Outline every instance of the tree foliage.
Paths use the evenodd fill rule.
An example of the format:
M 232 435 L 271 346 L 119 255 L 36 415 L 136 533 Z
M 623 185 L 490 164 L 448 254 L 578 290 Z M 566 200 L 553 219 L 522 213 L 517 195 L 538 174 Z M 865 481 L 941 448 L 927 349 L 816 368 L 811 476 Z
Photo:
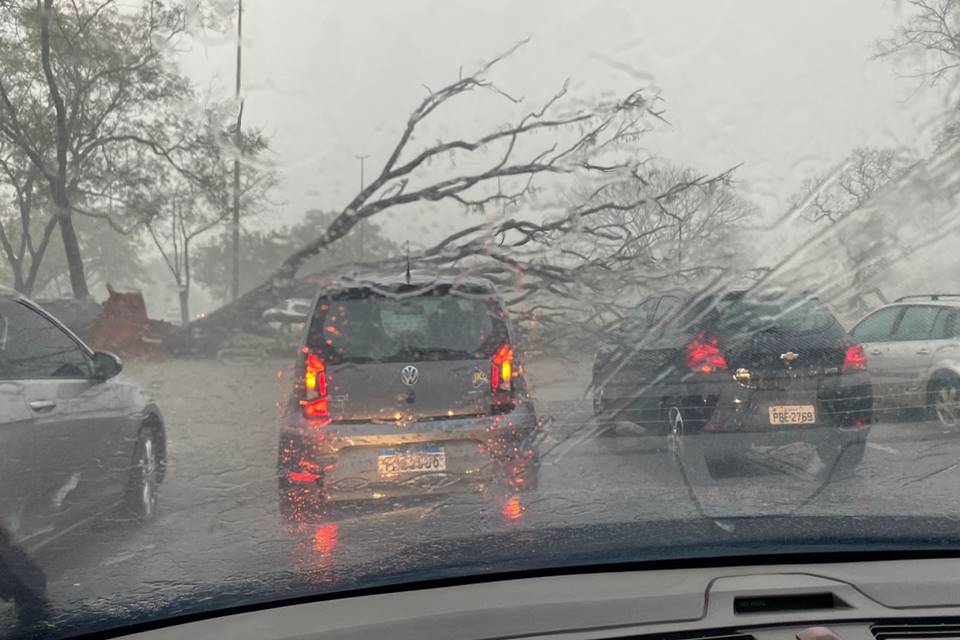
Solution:
M 241 241 L 241 292 L 246 293 L 260 283 L 264 275 L 274 272 L 286 258 L 297 250 L 303 238 L 310 238 L 320 229 L 325 229 L 336 216 L 336 211 L 309 210 L 300 223 L 266 231 L 245 231 Z M 224 302 L 229 300 L 231 260 L 229 234 L 225 233 L 213 242 L 197 248 L 195 259 L 196 268 L 194 274 L 195 280 L 211 291 L 218 300 Z M 354 233 L 330 245 L 327 249 L 305 262 L 302 268 L 304 274 L 320 273 L 356 262 L 359 254 L 359 234 Z M 388 260 L 401 254 L 401 246 L 386 235 L 374 221 L 365 227 L 365 254 L 375 261 Z
M 902 56 L 914 56 L 917 60 L 917 67 L 914 76 L 928 82 L 932 85 L 945 80 L 960 66 L 960 3 L 956 0 L 908 0 L 904 3 L 911 9 L 911 17 L 903 24 L 896 28 L 892 36 L 877 43 L 877 55 L 881 57 Z
M 178 106 L 191 95 L 189 84 L 170 63 L 176 41 L 184 29 L 184 11 L 180 5 L 155 0 L 135 9 L 112 0 L 33 1 L 9 2 L 3 9 L 4 19 L 0 24 L 0 140 L 18 150 L 38 173 L 50 196 L 50 213 L 57 218 L 74 296 L 86 297 L 88 290 L 80 247 L 74 226 L 74 214 L 83 209 L 96 214 L 118 200 L 118 181 L 137 170 L 129 162 L 142 147 L 165 157 L 179 142 L 169 137 L 169 126 L 177 120 Z
M 803 219 L 812 224 L 830 228 L 825 241 L 833 248 L 842 268 L 835 270 L 849 278 L 838 278 L 849 295 L 853 313 L 866 310 L 862 296 L 874 287 L 873 281 L 886 267 L 892 253 L 882 248 L 884 244 L 896 239 L 896 217 L 901 213 L 870 209 L 869 205 L 874 198 L 890 185 L 904 177 L 915 162 L 913 157 L 897 149 L 861 147 L 853 150 L 848 157 L 826 172 L 806 181 L 794 200 L 794 205 Z M 848 224 L 856 214 L 855 224 Z

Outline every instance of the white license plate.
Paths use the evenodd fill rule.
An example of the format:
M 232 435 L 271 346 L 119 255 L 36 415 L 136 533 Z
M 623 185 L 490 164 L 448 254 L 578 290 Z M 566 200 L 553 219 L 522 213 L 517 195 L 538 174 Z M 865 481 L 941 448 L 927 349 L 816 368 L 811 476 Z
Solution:
M 780 425 L 789 424 L 812 424 L 816 422 L 816 414 L 814 405 L 773 405 L 768 407 L 770 424 Z
M 378 450 L 378 473 L 381 478 L 391 478 L 402 474 L 423 472 L 446 471 L 446 456 L 444 448 L 440 446 L 427 446 L 423 447 Z

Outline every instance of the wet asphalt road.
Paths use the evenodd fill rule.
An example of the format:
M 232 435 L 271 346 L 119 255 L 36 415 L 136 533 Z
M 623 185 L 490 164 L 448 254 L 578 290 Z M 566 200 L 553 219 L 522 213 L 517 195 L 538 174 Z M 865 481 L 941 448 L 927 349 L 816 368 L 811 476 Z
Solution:
M 376 503 L 372 508 L 338 513 L 321 523 L 285 525 L 278 514 L 275 471 L 278 403 L 287 391 L 289 376 L 281 361 L 232 368 L 202 360 L 153 364 L 129 363 L 126 374 L 154 390 L 165 416 L 168 431 L 169 465 L 157 521 L 141 528 L 109 518 L 64 537 L 35 555 L 47 574 L 49 597 L 56 610 L 71 612 L 121 610 L 189 594 L 197 586 L 240 584 L 251 578 L 280 571 L 306 580 L 318 589 L 340 581 L 361 558 L 367 569 L 380 563 L 386 568 L 409 544 L 519 527 L 532 529 L 590 522 L 615 522 L 765 514 L 833 514 L 960 515 L 960 433 L 946 431 L 931 423 L 883 423 L 873 428 L 864 461 L 853 478 L 823 485 L 804 471 L 807 451 L 784 451 L 747 464 L 720 482 L 695 487 L 666 449 L 665 438 L 623 429 L 617 438 L 597 438 L 584 392 L 586 365 L 546 361 L 530 364 L 530 374 L 539 413 L 547 419 L 539 487 L 511 502 L 509 495 L 448 498 L 421 503 Z

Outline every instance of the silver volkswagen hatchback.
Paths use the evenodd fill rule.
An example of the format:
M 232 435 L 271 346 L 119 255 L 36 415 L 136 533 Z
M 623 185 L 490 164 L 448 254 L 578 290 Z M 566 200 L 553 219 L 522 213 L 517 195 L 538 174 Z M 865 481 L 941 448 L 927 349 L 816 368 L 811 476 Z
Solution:
M 514 492 L 534 488 L 538 464 L 537 437 L 540 427 L 528 390 L 514 330 L 491 282 L 475 278 L 450 278 L 410 273 L 403 275 L 342 279 L 325 288 L 316 298 L 297 357 L 295 382 L 286 409 L 277 458 L 281 511 L 288 516 L 314 512 L 332 501 L 359 500 L 443 493 L 480 492 L 500 487 Z

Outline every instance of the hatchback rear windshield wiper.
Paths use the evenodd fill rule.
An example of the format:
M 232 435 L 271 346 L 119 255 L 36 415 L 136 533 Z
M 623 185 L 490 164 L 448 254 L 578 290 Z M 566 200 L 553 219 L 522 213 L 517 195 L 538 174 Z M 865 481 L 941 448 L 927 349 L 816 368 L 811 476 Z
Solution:
M 399 355 L 411 355 L 417 357 L 433 357 L 436 359 L 474 359 L 476 356 L 464 350 L 460 350 L 440 347 L 416 347 L 402 350 Z

